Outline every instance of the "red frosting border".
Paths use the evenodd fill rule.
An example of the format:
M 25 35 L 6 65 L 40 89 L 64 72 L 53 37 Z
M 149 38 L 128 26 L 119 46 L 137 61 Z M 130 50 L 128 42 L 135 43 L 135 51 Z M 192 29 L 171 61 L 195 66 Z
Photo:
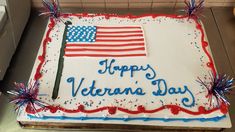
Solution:
M 34 76 L 34 80 L 39 80 L 42 76 L 41 69 L 43 65 L 43 64 L 45 61 L 46 51 L 46 47 L 49 42 L 51 42 L 50 34 L 56 23 L 54 19 L 50 18 L 50 22 L 48 26 L 48 31 L 47 31 L 45 39 L 43 41 L 43 50 L 41 55 L 37 57 L 39 58 L 38 59 L 40 62 L 36 70 L 36 72 Z
M 158 108 L 150 110 L 146 110 L 144 106 L 141 105 L 137 107 L 137 110 L 131 110 L 120 107 L 108 106 L 101 107 L 96 109 L 93 109 L 89 110 L 85 109 L 84 105 L 80 105 L 76 108 L 78 109 L 71 109 L 73 110 L 68 109 L 58 106 L 48 106 L 41 108 L 35 110 L 31 105 L 28 105 L 26 108 L 26 112 L 30 114 L 34 114 L 42 111 L 49 110 L 50 110 L 51 113 L 54 113 L 58 111 L 59 110 L 68 113 L 76 113 L 80 112 L 89 114 L 90 113 L 95 113 L 100 112 L 106 110 L 108 110 L 108 113 L 112 115 L 116 113 L 117 110 L 128 114 L 132 114 L 151 113 L 155 113 L 161 111 L 165 109 L 169 109 L 170 110 L 172 114 L 176 115 L 180 113 L 178 112 L 183 112 L 192 115 L 194 115 L 209 114 L 216 111 L 220 110 L 221 113 L 226 114 L 228 110 L 226 104 L 222 103 L 220 107 L 212 108 L 214 109 L 206 110 L 204 106 L 199 106 L 197 111 L 192 111 L 181 107 L 177 105 L 164 105 Z
M 171 113 L 176 115 L 180 112 L 183 112 L 192 115 L 209 114 L 216 111 L 220 110 L 222 114 L 226 114 L 228 110 L 226 104 L 222 103 L 220 107 L 209 109 L 211 110 L 206 110 L 205 107 L 201 106 L 198 107 L 198 111 L 192 111 L 188 109 L 183 108 L 177 105 L 165 105 L 155 109 L 151 110 L 147 110 L 141 105 L 137 107 L 137 110 L 130 110 L 120 107 L 118 107 L 106 106 L 90 110 L 86 110 L 83 105 L 78 106 L 78 108 L 73 110 L 68 109 L 58 106 L 48 106 L 34 110 L 31 105 L 27 105 L 26 112 L 32 114 L 46 110 L 50 110 L 50 112 L 54 113 L 58 110 L 68 113 L 75 113 L 79 112 L 88 113 L 94 113 L 106 110 L 111 114 L 115 114 L 117 110 L 130 114 L 151 113 L 155 113 L 165 109 L 170 109 Z M 85 17 L 90 17 L 103 16 L 107 19 L 112 18 L 110 17 L 126 18 L 133 19 L 145 17 L 150 17 L 154 18 L 159 17 L 168 17 L 176 19 L 188 18 L 188 16 L 171 15 L 157 14 L 151 14 L 139 15 L 137 16 L 129 14 L 125 15 L 109 14 L 94 14 L 82 13 L 80 14 L 64 14 L 60 17 L 62 17 L 66 18 L 70 16 Z M 47 31 L 45 39 L 43 41 L 43 51 L 41 55 L 38 58 L 40 62 L 36 70 L 34 77 L 35 80 L 39 80 L 42 76 L 41 70 L 42 66 L 45 61 L 46 52 L 46 48 L 48 43 L 51 42 L 50 34 L 56 23 L 54 19 L 50 18 L 50 22 L 48 26 L 48 31 Z M 211 70 L 214 75 L 216 75 L 216 72 L 213 60 L 207 49 L 208 44 L 205 40 L 205 34 L 202 26 L 196 17 L 192 17 L 196 24 L 196 28 L 201 32 L 201 39 L 202 47 L 209 60 L 209 62 L 207 62 L 207 66 L 212 69 Z

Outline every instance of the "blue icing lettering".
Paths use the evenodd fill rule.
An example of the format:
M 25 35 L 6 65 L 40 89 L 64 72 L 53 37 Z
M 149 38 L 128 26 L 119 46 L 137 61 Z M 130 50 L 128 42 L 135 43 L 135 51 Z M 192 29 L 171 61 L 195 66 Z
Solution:
M 112 75 L 116 74 L 121 77 L 126 76 L 124 75 L 129 74 L 131 78 L 132 77 L 134 76 L 135 72 L 145 72 L 145 78 L 150 81 L 151 81 L 152 85 L 156 88 L 155 91 L 152 91 L 152 95 L 157 96 L 166 96 L 167 94 L 172 95 L 180 94 L 184 95 L 188 95 L 191 97 L 185 97 L 181 99 L 181 103 L 186 107 L 191 107 L 195 105 L 195 98 L 191 91 L 190 91 L 186 85 L 185 84 L 183 88 L 181 87 L 168 87 L 166 80 L 159 78 L 161 79 L 156 79 L 156 72 L 154 68 L 148 64 L 144 65 L 146 66 L 140 65 L 141 66 L 133 65 L 119 65 L 115 64 L 116 60 L 114 59 L 107 59 L 99 61 L 99 65 L 103 67 L 97 71 L 100 74 L 107 74 Z M 74 98 L 77 94 L 79 90 L 80 91 L 82 96 L 102 96 L 107 95 L 111 96 L 120 95 L 144 95 L 146 94 L 141 87 L 138 87 L 134 89 L 132 87 L 118 88 L 119 87 L 114 88 L 110 88 L 106 87 L 102 88 L 95 87 L 95 80 L 93 80 L 91 85 L 89 87 L 85 87 L 81 88 L 82 85 L 85 79 L 86 78 L 81 78 L 80 82 L 78 83 L 78 87 L 75 88 L 74 84 L 75 78 L 71 77 L 67 79 L 67 82 L 73 84 L 71 85 L 72 89 L 72 95 Z M 138 81 L 134 82 L 137 86 L 138 82 Z
M 156 77 L 156 73 L 154 69 L 148 64 L 146 70 L 149 69 L 151 69 L 149 70 L 153 73 L 152 74 L 148 73 L 146 73 L 146 78 L 149 80 L 151 80 L 155 78 Z
M 165 96 L 167 94 L 167 90 L 165 89 L 167 89 L 167 85 L 164 79 L 160 79 L 152 81 L 153 86 L 154 85 L 157 85 L 158 88 L 157 91 L 153 91 L 153 93 L 152 91 L 153 95 L 158 96 Z M 162 86 L 164 87 L 161 87 Z
M 189 90 L 187 86 L 184 86 L 186 92 L 187 90 L 190 95 L 192 99 L 191 103 L 192 102 L 191 104 L 189 100 L 189 99 L 185 97 L 185 98 L 182 99 L 182 104 L 187 107 L 193 107 L 195 104 L 195 98 L 191 91 Z M 188 102 L 189 102 L 189 104 L 185 104 Z
M 119 88 L 99 88 L 95 87 L 95 80 L 93 80 L 91 86 L 88 88 L 85 87 L 83 88 L 82 89 L 81 88 L 83 81 L 84 83 L 85 78 L 81 78 L 81 79 L 78 86 L 75 91 L 75 78 L 73 77 L 71 77 L 67 79 L 67 82 L 73 84 L 71 85 L 72 89 L 72 96 L 75 97 L 80 89 L 82 90 L 81 91 L 81 95 L 84 96 L 89 96 L 89 95 L 94 97 L 95 96 L 102 96 L 106 95 L 106 94 L 110 96 L 117 95 L 133 95 L 137 95 L 142 96 L 140 95 L 145 95 L 145 93 L 142 88 L 138 87 L 139 88 L 134 89 L 130 87 L 127 87 L 123 89 Z
M 89 91 L 88 93 L 84 93 L 88 91 L 88 89 L 87 88 L 83 88 L 81 92 L 82 95 L 84 96 L 88 96 L 89 95 Z
M 103 66 L 101 65 L 105 65 L 105 66 L 104 70 L 98 70 L 99 75 L 100 74 L 103 74 L 107 72 L 108 69 L 108 73 L 111 75 L 114 74 L 114 71 L 111 71 L 112 62 L 113 64 L 115 61 L 113 58 L 109 64 L 108 63 L 108 59 L 106 59 L 101 61 L 100 60 L 99 65 Z
M 122 65 L 121 67 L 117 66 L 114 66 L 113 69 L 117 71 L 120 71 L 120 77 L 123 77 L 124 72 L 130 71 L 130 70 L 127 65 Z
M 186 107 L 193 107 L 195 104 L 195 98 L 191 91 L 189 90 L 187 86 L 185 86 L 182 88 L 179 87 L 177 88 L 172 87 L 168 88 L 165 80 L 163 79 L 158 79 L 153 81 L 152 80 L 152 85 L 156 85 L 157 90 L 152 92 L 153 95 L 156 96 L 166 96 L 168 94 L 172 95 L 177 94 L 181 94 L 186 95 L 184 94 L 189 94 L 192 100 L 190 101 L 191 100 L 187 97 L 182 98 L 181 103 L 182 101 L 182 104 Z
M 134 65 L 130 67 L 130 73 L 131 77 L 135 76 L 133 75 L 135 71 L 138 71 L 138 66 Z
M 154 79 L 156 77 L 156 73 L 154 69 L 148 64 L 145 66 L 129 65 L 131 66 L 125 65 L 120 65 L 122 66 L 116 65 L 114 65 L 115 61 L 116 61 L 115 59 L 111 59 L 111 61 L 110 61 L 107 59 L 103 60 L 102 59 L 99 63 L 100 66 L 103 66 L 103 69 L 99 69 L 98 72 L 99 74 L 103 74 L 107 73 L 111 75 L 115 74 L 117 71 L 120 77 L 122 77 L 124 76 L 124 73 L 128 73 L 129 71 L 130 77 L 133 77 L 135 72 L 144 71 L 148 72 L 146 74 L 146 78 L 149 80 Z
M 72 96 L 75 97 L 76 96 L 78 91 L 80 89 L 82 82 L 83 84 L 84 78 L 82 78 L 75 92 L 74 79 L 74 77 L 71 77 L 67 79 L 68 84 L 69 83 L 72 83 Z

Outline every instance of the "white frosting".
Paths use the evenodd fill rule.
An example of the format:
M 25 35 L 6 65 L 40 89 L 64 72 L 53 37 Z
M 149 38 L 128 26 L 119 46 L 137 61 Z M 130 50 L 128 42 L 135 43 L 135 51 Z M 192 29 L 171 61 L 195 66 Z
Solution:
M 163 79 L 166 81 L 168 88 L 173 87 L 177 88 L 186 86 L 193 94 L 195 98 L 195 105 L 191 107 L 184 106 L 181 101 L 186 96 L 189 100 L 188 105 L 193 101 L 188 91 L 184 94 L 174 94 L 170 95 L 169 93 L 164 96 L 155 96 L 151 93 L 157 90 L 145 76 L 147 71 L 134 72 L 133 77 L 130 77 L 130 72 L 125 72 L 122 78 L 118 72 L 112 75 L 107 73 L 103 74 L 98 73 L 98 69 L 105 69 L 98 62 L 107 59 L 111 61 L 112 57 L 64 57 L 64 66 L 61 79 L 58 98 L 53 101 L 51 98 L 53 91 L 57 70 L 60 51 L 65 25 L 61 22 L 57 23 L 50 34 L 52 41 L 47 45 L 46 60 L 41 71 L 43 75 L 40 81 L 39 99 L 52 105 L 58 105 L 67 109 L 76 109 L 80 104 L 84 105 L 85 109 L 94 109 L 105 106 L 115 106 L 125 108 L 131 110 L 137 110 L 137 106 L 142 105 L 148 110 L 156 109 L 163 105 L 174 104 L 178 104 L 182 107 L 194 111 L 198 111 L 198 106 L 203 106 L 209 110 L 208 98 L 204 97 L 208 94 L 203 87 L 196 81 L 198 77 L 203 78 L 206 76 L 208 77 L 211 70 L 206 64 L 209 60 L 202 48 L 201 41 L 201 33 L 196 27 L 195 21 L 187 18 L 181 19 L 176 19 L 168 17 L 146 17 L 134 19 L 112 17 L 106 20 L 103 16 L 89 17 L 84 17 L 80 18 L 72 16 L 68 18 L 63 18 L 64 21 L 70 20 L 75 26 L 80 25 L 97 25 L 101 26 L 114 25 L 134 25 L 143 26 L 147 55 L 146 57 L 117 57 L 112 65 L 129 65 L 146 66 L 148 63 L 156 71 L 156 75 L 155 79 Z M 80 121 L 76 120 L 52 119 L 43 120 L 39 119 L 30 119 L 24 109 L 18 117 L 18 121 L 53 122 L 66 122 L 126 124 L 172 126 L 215 127 L 231 127 L 229 116 L 217 122 L 204 122 L 196 121 L 190 122 L 174 121 L 170 123 L 161 121 L 143 121 L 139 120 L 131 121 L 116 121 L 94 120 L 84 120 Z M 219 111 L 204 115 L 192 115 L 182 112 L 176 115 L 172 114 L 168 108 L 162 111 L 150 114 L 146 113 L 140 114 L 129 114 L 117 110 L 116 114 L 110 115 L 107 110 L 100 112 L 88 114 L 82 113 L 68 113 L 61 111 L 54 113 L 48 111 L 40 112 L 39 115 L 44 116 L 57 116 L 80 117 L 117 117 L 126 118 L 135 117 L 158 118 L 163 118 L 167 119 L 174 118 L 210 118 L 224 115 Z M 134 91 L 137 87 L 141 87 L 146 94 L 144 96 L 134 95 L 98 96 L 94 97 L 90 96 L 82 96 L 81 93 L 82 88 L 89 88 L 94 80 L 97 88 L 123 88 L 131 87 Z M 76 91 L 81 78 L 85 78 L 76 96 L 72 98 L 72 90 L 71 83 L 66 82 L 69 77 L 75 77 L 75 89 Z M 33 80 L 39 61 L 37 58 L 29 80 Z M 42 44 L 37 55 L 42 55 Z M 210 51 L 209 46 L 206 50 Z

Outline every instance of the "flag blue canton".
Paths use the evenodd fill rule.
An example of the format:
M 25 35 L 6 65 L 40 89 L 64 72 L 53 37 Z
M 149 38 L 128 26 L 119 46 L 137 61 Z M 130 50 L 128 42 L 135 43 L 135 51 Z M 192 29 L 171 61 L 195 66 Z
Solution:
M 69 26 L 67 29 L 66 41 L 69 42 L 95 42 L 96 34 L 96 26 Z

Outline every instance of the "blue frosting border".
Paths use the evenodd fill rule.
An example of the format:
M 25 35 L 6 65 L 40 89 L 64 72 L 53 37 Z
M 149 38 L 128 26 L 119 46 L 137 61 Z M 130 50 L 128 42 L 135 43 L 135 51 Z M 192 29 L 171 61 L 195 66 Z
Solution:
M 51 119 L 62 120 L 95 120 L 112 121 L 110 120 L 117 121 L 131 121 L 135 120 L 150 121 L 161 121 L 165 122 L 178 121 L 188 122 L 195 121 L 205 122 L 209 121 L 216 122 L 221 120 L 227 117 L 226 116 L 226 115 L 221 116 L 217 116 L 209 118 L 159 118 L 141 117 L 130 117 L 126 118 L 120 117 L 121 118 L 115 117 L 77 117 L 59 116 L 45 116 L 39 117 L 32 115 L 28 114 L 27 116 L 31 119 L 47 120 Z

